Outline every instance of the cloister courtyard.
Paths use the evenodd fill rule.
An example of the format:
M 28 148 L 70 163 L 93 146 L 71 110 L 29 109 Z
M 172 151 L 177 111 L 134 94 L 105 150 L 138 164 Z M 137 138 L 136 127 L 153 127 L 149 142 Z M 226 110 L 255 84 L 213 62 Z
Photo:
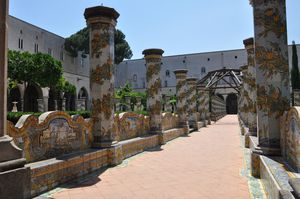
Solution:
M 117 33 L 123 36 L 116 28 L 120 15 L 116 9 L 104 5 L 86 8 L 82 13 L 88 27 L 81 31 L 88 35 L 86 42 L 90 51 L 81 55 L 81 67 L 88 58 L 88 68 L 82 69 L 81 73 L 88 73 L 88 79 L 77 75 L 75 81 L 85 81 L 85 87 L 73 85 L 62 76 L 63 70 L 61 62 L 53 58 L 51 48 L 47 54 L 39 53 L 37 43 L 33 54 L 19 51 L 8 51 L 8 0 L 0 0 L 0 195 L 0 199 L 55 198 L 102 198 L 106 199 L 133 198 L 218 198 L 243 199 L 250 198 L 289 199 L 300 198 L 300 107 L 300 78 L 296 45 L 292 46 L 293 50 L 290 56 L 287 40 L 286 2 L 282 0 L 250 0 L 250 8 L 253 12 L 254 35 L 241 41 L 244 47 L 245 64 L 236 68 L 221 67 L 210 71 L 201 78 L 195 77 L 188 67 L 176 68 L 171 71 L 162 71 L 163 61 L 165 51 L 160 48 L 148 48 L 142 51 L 143 59 L 144 90 L 139 92 L 126 83 L 119 89 L 115 88 L 116 75 L 115 74 Z M 177 94 L 165 95 L 162 79 L 163 73 L 170 76 L 170 72 L 176 83 L 173 89 Z M 33 68 L 37 75 L 28 77 L 26 71 Z M 77 107 L 85 112 L 66 112 Z M 13 93 L 19 97 L 16 101 L 8 96 Z M 19 46 L 23 51 L 23 39 L 19 38 Z M 15 89 L 24 91 L 19 93 L 9 92 Z M 31 96 L 29 88 L 36 91 Z M 185 58 L 182 62 L 187 66 L 188 62 Z M 7 113 L 7 107 L 12 108 L 11 112 Z M 21 112 L 29 109 L 35 112 Z M 39 89 L 34 88 L 34 84 L 39 85 Z M 60 38 L 60 42 L 66 41 Z
M 83 178 L 80 182 L 57 188 L 43 195 L 45 197 L 61 199 L 68 198 L 72 199 L 89 198 L 151 198 L 205 198 L 209 199 L 222 198 L 242 199 L 251 198 L 264 198 L 265 194 L 259 180 L 250 177 L 250 170 L 246 167 L 249 160 L 248 149 L 243 148 L 242 138 L 239 133 L 239 127 L 238 120 L 236 115 L 228 115 L 212 125 L 188 135 L 174 140 L 163 146 L 148 150 L 147 151 L 126 160 L 119 166 L 103 170 L 87 178 Z

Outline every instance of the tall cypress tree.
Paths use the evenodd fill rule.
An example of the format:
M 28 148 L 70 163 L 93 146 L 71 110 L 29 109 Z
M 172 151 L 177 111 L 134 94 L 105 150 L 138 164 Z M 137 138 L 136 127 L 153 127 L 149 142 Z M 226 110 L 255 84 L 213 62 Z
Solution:
M 300 77 L 298 65 L 298 60 L 297 49 L 294 41 L 293 40 L 292 51 L 292 62 L 291 79 L 293 91 L 295 89 L 300 89 Z

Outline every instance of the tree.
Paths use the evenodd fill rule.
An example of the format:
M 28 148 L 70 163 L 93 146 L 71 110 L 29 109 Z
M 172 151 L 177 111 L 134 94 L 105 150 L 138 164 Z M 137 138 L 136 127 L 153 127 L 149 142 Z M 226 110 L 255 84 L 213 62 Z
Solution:
M 51 56 L 47 54 L 38 53 L 36 54 L 31 54 L 28 52 L 11 51 L 11 49 L 8 53 L 8 76 L 11 82 L 25 83 L 25 87 L 31 84 L 36 84 L 42 87 L 57 88 L 61 90 L 61 91 L 65 90 L 69 90 L 73 92 L 74 86 L 72 87 L 69 82 L 68 82 L 62 77 L 62 73 L 63 69 L 61 62 L 56 60 Z
M 126 96 L 130 96 L 131 105 L 130 103 L 131 108 L 132 110 L 137 101 L 137 97 L 140 97 L 141 99 L 141 104 L 142 104 L 144 108 L 146 108 L 147 98 L 146 93 L 141 92 L 137 92 L 133 91 L 133 90 L 132 86 L 128 83 L 127 83 L 122 87 L 119 88 L 121 89 L 116 90 L 115 94 L 115 98 L 116 97 L 120 99 L 120 104 L 124 106 L 127 106 L 125 98 Z
M 25 87 L 29 84 L 37 84 L 42 87 L 51 87 L 52 85 L 56 85 L 62 75 L 62 67 L 61 63 L 53 58 L 49 55 L 40 53 L 34 54 L 30 54 L 29 52 L 9 51 L 8 56 L 8 76 L 10 79 L 18 81 L 20 83 L 25 83 Z
M 61 77 L 55 87 L 56 88 L 52 88 L 55 90 L 65 92 L 67 94 L 76 94 L 76 87 L 72 84 L 67 81 L 64 77 Z
M 11 80 L 16 81 L 20 83 L 25 83 L 25 87 L 27 83 L 33 83 L 37 72 L 37 69 L 33 63 L 33 60 L 31 54 L 27 52 L 11 51 L 11 49 L 8 53 L 8 76 Z
M 115 63 L 117 64 L 121 63 L 124 59 L 130 59 L 133 55 L 130 47 L 128 43 L 125 39 L 125 37 L 126 37 L 122 31 L 118 30 L 117 30 L 115 34 Z
M 57 84 L 62 76 L 63 67 L 62 66 L 61 62 L 56 60 L 51 56 L 47 54 L 38 53 L 36 54 L 32 54 L 33 58 L 33 62 L 38 71 L 37 71 L 34 79 L 36 83 L 42 87 L 52 87 L 52 86 Z
M 292 62 L 291 79 L 293 91 L 295 89 L 300 89 L 300 77 L 298 65 L 298 61 L 297 50 L 294 40 L 293 42 L 292 49 Z
M 71 56 L 76 57 L 78 56 L 78 51 L 82 51 L 87 54 L 89 54 L 89 28 L 85 27 L 65 40 L 65 50 L 71 54 Z M 130 47 L 128 43 L 125 39 L 125 35 L 122 31 L 117 29 L 115 33 L 115 63 L 118 64 L 124 60 L 125 59 L 130 59 L 133 55 Z
M 71 54 L 71 56 L 76 57 L 78 56 L 78 51 L 82 51 L 87 54 L 89 54 L 89 31 L 87 27 L 85 27 L 76 33 L 65 39 L 65 45 L 64 43 L 65 49 L 65 50 Z

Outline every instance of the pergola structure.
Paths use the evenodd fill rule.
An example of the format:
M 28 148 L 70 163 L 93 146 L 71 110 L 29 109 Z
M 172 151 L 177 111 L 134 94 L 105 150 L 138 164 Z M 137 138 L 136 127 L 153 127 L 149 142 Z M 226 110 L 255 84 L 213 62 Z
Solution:
M 202 85 L 207 89 L 213 90 L 213 91 L 217 89 L 222 89 L 231 88 L 235 90 L 239 93 L 239 91 L 242 81 L 241 83 L 241 79 L 242 75 L 241 70 L 237 69 L 230 69 L 222 68 L 224 69 L 214 70 L 216 71 L 211 71 L 204 77 L 200 80 L 198 81 L 198 85 Z M 221 80 L 222 81 L 227 84 L 221 84 Z

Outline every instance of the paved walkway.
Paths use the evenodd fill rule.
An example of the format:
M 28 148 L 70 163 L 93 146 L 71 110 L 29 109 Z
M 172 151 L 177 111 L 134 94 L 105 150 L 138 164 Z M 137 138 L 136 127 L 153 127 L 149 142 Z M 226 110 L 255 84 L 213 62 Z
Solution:
M 100 198 L 109 199 L 120 199 L 124 198 L 129 199 L 160 199 L 164 198 L 197 199 L 245 199 L 250 198 L 250 195 L 246 178 L 240 175 L 240 171 L 244 166 L 243 155 L 243 151 L 240 145 L 240 140 L 237 116 L 229 115 L 207 128 L 202 128 L 199 132 L 195 132 L 186 137 L 182 137 L 170 142 L 159 149 L 143 153 L 126 160 L 120 166 L 108 169 L 99 175 L 96 175 L 88 180 L 71 188 L 62 189 L 61 191 L 50 196 L 57 199 L 61 198 L 84 199 Z

